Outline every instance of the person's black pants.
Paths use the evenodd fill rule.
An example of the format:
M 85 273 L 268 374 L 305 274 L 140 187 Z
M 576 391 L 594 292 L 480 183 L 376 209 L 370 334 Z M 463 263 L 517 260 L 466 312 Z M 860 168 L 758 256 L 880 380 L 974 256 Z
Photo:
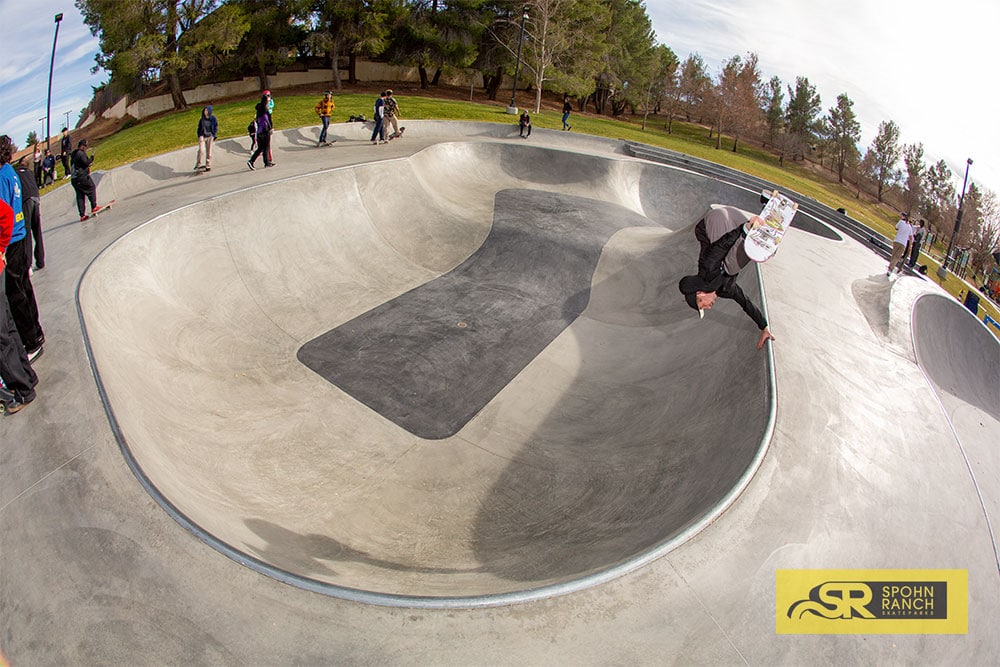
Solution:
M 265 165 L 271 164 L 270 151 L 270 146 L 271 138 L 270 133 L 257 133 L 257 147 L 250 159 L 251 164 L 255 163 L 258 156 L 263 154 Z
M 20 338 L 26 350 L 33 351 L 44 342 L 44 335 L 40 325 L 37 307 L 29 272 L 31 261 L 27 237 L 9 244 L 6 253 L 7 263 L 5 285 L 6 299 Z
M 45 267 L 44 250 L 40 217 L 40 202 L 32 198 L 25 198 L 22 203 L 25 216 L 25 223 L 30 232 L 24 239 L 28 242 L 28 251 L 29 259 L 33 254 L 36 268 L 41 269 Z
M 96 195 L 96 187 L 91 177 L 87 175 L 84 180 L 80 181 L 73 179 L 71 183 L 76 193 L 76 201 L 79 213 L 81 218 L 86 215 L 86 199 L 90 201 L 92 211 L 97 206 Z
M 0 291 L 0 377 L 8 389 L 17 395 L 18 399 L 24 401 L 34 400 L 35 395 L 34 388 L 39 380 L 28 361 L 25 349 L 19 336 L 5 294 Z M 0 280 L 4 280 L 6 276 L 6 271 L 0 271 Z

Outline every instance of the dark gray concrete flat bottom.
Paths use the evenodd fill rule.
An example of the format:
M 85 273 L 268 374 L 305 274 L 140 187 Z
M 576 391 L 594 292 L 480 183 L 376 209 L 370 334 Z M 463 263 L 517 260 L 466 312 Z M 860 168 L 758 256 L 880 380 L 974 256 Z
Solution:
M 483 245 L 458 267 L 304 344 L 297 357 L 312 370 L 391 421 L 424 439 L 439 439 L 454 435 L 585 310 L 588 303 L 594 271 L 607 240 L 620 229 L 653 225 L 652 220 L 616 205 L 575 196 L 529 190 L 509 190 L 496 193 L 493 226 Z

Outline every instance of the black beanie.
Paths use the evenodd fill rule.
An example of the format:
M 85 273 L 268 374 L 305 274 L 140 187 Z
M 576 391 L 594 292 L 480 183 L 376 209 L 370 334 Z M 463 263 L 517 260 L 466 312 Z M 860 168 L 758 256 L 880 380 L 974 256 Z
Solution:
M 717 291 L 725 278 L 720 275 L 711 281 L 706 281 L 699 275 L 684 276 L 679 282 L 678 287 L 679 291 L 685 296 L 685 300 L 691 308 L 698 310 L 696 292 L 702 292 L 708 293 Z

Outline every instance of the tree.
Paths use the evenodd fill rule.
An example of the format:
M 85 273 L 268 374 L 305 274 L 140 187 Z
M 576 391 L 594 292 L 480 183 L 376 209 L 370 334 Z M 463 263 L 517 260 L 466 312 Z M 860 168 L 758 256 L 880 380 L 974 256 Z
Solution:
M 331 72 L 335 90 L 343 90 L 339 64 L 341 55 L 349 55 L 349 82 L 356 83 L 355 61 L 358 54 L 379 55 L 386 47 L 393 7 L 387 0 L 316 0 L 313 5 L 318 21 L 317 29 L 311 37 L 313 48 L 328 54 L 331 65 Z
M 924 195 L 920 207 L 930 225 L 936 228 L 946 235 L 951 233 L 954 228 L 954 218 L 956 194 L 953 182 L 953 174 L 943 159 L 930 166 L 926 171 L 924 177 Z
M 960 233 L 960 243 L 970 251 L 970 267 L 974 274 L 986 275 L 995 262 L 992 253 L 1000 249 L 1000 204 L 995 193 L 988 189 L 981 189 L 973 182 L 967 193 L 965 203 L 965 223 Z
M 392 61 L 417 66 L 422 89 L 426 89 L 431 85 L 437 85 L 445 68 L 466 68 L 475 61 L 481 36 L 489 25 L 491 12 L 482 0 L 410 0 L 404 4 L 409 12 L 398 14 L 394 22 L 392 40 L 387 52 Z M 430 68 L 434 69 L 433 78 L 428 74 Z
M 766 93 L 767 107 L 765 113 L 766 122 L 768 131 L 768 142 L 774 147 L 778 136 L 785 129 L 784 96 L 781 80 L 777 76 L 773 76 L 767 84 Z
M 837 104 L 828 110 L 827 125 L 827 135 L 833 155 L 839 183 L 843 183 L 843 175 L 848 164 L 855 162 L 859 155 L 857 144 L 861 135 L 861 129 L 853 110 L 853 103 L 845 92 L 837 96 Z
M 649 113 L 655 112 L 665 101 L 676 87 L 676 75 L 679 62 L 675 53 L 668 47 L 664 45 L 658 45 L 653 50 L 648 73 L 639 79 L 637 88 L 643 90 L 643 96 L 640 104 L 643 114 L 642 129 L 645 130 Z
M 112 85 L 121 92 L 139 92 L 144 85 L 159 78 L 167 83 L 176 110 L 187 107 L 181 88 L 180 74 L 194 58 L 209 50 L 230 51 L 236 47 L 248 26 L 237 8 L 219 7 L 219 0 L 131 0 L 127 3 L 116 0 L 76 0 L 75 4 L 94 36 L 99 36 L 100 53 L 95 57 L 97 66 L 110 72 Z
M 804 157 L 806 149 L 815 142 L 818 122 L 817 117 L 821 109 L 821 99 L 814 87 L 809 82 L 807 77 L 796 77 L 796 84 L 794 89 L 788 88 L 789 100 L 785 115 L 787 132 L 791 140 L 791 150 L 793 158 Z
M 39 142 L 38 136 L 36 132 L 32 129 L 27 136 L 25 146 L 28 147 L 32 147 Z
M 542 92 L 547 81 L 552 81 L 554 89 L 583 98 L 593 90 L 593 73 L 601 69 L 600 63 L 606 49 L 604 37 L 607 33 L 610 14 L 605 3 L 600 0 L 529 0 L 525 6 L 529 9 L 528 34 L 524 46 L 524 66 L 532 74 L 536 95 L 535 113 L 540 112 Z
M 291 53 L 308 38 L 305 23 L 312 8 L 309 0 L 230 0 L 248 17 L 249 27 L 237 50 L 239 60 L 245 71 L 254 73 L 258 77 L 261 89 L 270 88 L 269 73 L 289 62 Z
M 892 120 L 881 122 L 876 136 L 871 145 L 868 152 L 871 156 L 871 177 L 877 189 L 877 201 L 882 203 L 884 192 L 887 186 L 899 178 L 896 166 L 902 154 L 902 150 L 899 145 L 900 129 Z
M 679 87 L 679 98 L 686 118 L 689 122 L 693 119 L 695 112 L 701 108 L 705 99 L 712 87 L 712 83 L 704 62 L 700 54 L 692 53 L 684 62 L 681 68 Z
M 751 132 L 760 125 L 762 118 L 761 106 L 762 96 L 762 87 L 757 54 L 750 52 L 744 60 L 737 56 L 730 60 L 723 69 L 723 75 L 731 77 L 731 81 L 720 87 L 719 106 L 728 109 L 719 116 L 728 120 L 725 128 L 720 124 L 720 129 L 731 132 L 733 139 L 732 151 L 736 153 L 740 137 Z M 721 133 L 716 146 L 716 148 L 721 148 Z
M 924 178 L 926 170 L 923 159 L 924 155 L 924 149 L 922 143 L 903 145 L 902 153 L 905 167 L 905 187 L 903 195 L 904 210 L 913 212 L 920 210 L 925 197 L 924 188 Z
M 606 4 L 608 9 L 607 32 L 604 39 L 607 48 L 601 72 L 596 78 L 598 84 L 593 96 L 597 113 L 604 113 L 607 102 L 611 103 L 613 116 L 620 116 L 629 105 L 635 106 L 641 102 L 647 91 L 651 75 L 656 66 L 654 53 L 655 37 L 650 20 L 640 0 L 607 0 Z

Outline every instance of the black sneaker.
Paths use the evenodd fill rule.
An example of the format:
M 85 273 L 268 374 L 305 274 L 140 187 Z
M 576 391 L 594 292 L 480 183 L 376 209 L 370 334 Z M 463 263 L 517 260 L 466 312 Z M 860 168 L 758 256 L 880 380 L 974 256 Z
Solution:
M 8 404 L 5 409 L 7 414 L 15 414 L 21 410 L 34 400 L 34 396 L 31 400 L 25 400 L 15 397 L 14 401 Z
M 250 170 L 255 170 L 255 166 L 254 166 L 253 162 L 248 160 L 247 162 L 247 166 L 248 166 Z

